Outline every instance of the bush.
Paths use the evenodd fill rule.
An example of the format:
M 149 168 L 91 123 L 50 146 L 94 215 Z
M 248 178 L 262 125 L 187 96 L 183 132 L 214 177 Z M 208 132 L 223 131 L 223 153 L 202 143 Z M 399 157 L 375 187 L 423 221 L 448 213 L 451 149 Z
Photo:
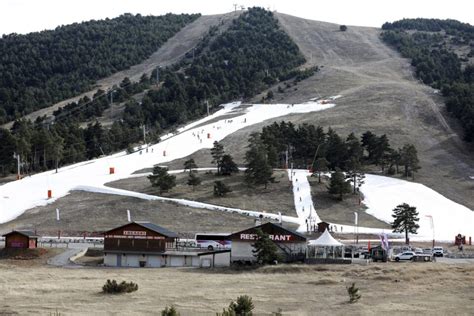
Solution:
M 168 306 L 163 310 L 161 312 L 161 316 L 178 316 L 180 315 L 174 306 L 170 306 L 169 308 Z
M 228 309 L 224 309 L 222 313 L 222 314 L 217 313 L 218 316 L 249 316 L 253 315 L 252 310 L 254 309 L 254 305 L 252 301 L 252 298 L 246 295 L 242 295 L 244 296 L 239 296 L 236 301 L 232 301 L 229 306 Z
M 347 30 L 347 26 L 346 25 L 342 25 L 338 28 L 341 29 L 339 30 L 343 32 Z
M 214 196 L 218 197 L 222 197 L 226 195 L 228 193 L 233 191 L 226 185 L 221 181 L 215 181 L 214 184 Z
M 113 294 L 128 293 L 133 292 L 138 290 L 138 285 L 132 282 L 128 282 L 122 281 L 120 284 L 115 281 L 117 280 L 107 280 L 107 281 L 102 288 L 103 293 Z
M 362 296 L 358 293 L 359 291 L 359 289 L 355 287 L 355 283 L 352 283 L 352 286 L 348 287 L 347 290 L 349 297 L 349 301 L 350 303 L 354 303 L 358 301 L 361 297 Z

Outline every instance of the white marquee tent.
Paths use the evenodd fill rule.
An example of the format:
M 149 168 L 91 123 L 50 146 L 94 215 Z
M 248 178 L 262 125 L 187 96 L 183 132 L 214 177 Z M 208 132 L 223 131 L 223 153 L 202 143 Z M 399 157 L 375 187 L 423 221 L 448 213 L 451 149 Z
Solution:
M 319 238 L 315 240 L 310 240 L 308 246 L 308 256 L 315 258 L 342 258 L 344 253 L 344 244 L 338 241 L 330 234 L 328 230 L 325 230 L 323 234 Z

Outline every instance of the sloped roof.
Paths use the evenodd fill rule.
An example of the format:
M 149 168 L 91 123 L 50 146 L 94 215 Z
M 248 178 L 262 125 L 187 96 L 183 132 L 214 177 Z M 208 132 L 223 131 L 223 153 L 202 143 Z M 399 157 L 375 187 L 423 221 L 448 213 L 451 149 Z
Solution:
M 166 237 L 173 238 L 179 238 L 179 236 L 175 233 L 167 229 L 147 221 L 135 221 L 123 225 L 118 227 L 116 227 L 105 232 L 103 233 L 105 234 L 111 231 L 122 228 L 131 224 L 135 224 L 160 234 Z
M 149 229 L 158 233 L 164 235 L 168 237 L 174 238 L 178 238 L 179 236 L 175 233 L 167 229 L 157 225 L 150 222 L 143 222 L 139 221 L 141 222 L 133 222 L 139 225 Z
M 38 238 L 38 237 L 33 231 L 25 230 L 14 230 L 11 232 L 3 235 L 3 237 L 6 237 L 8 235 L 12 235 L 10 234 L 17 233 L 23 235 L 30 238 Z
M 343 244 L 335 239 L 329 232 L 327 229 L 326 229 L 322 235 L 317 239 L 315 240 L 311 240 L 309 243 L 309 245 L 316 246 L 343 246 Z
M 233 233 L 229 236 L 231 239 L 236 236 L 243 233 L 248 233 L 254 231 L 254 230 L 259 228 L 263 231 L 271 230 L 275 229 L 277 230 L 281 230 L 293 235 L 297 236 L 302 239 L 307 241 L 307 237 L 304 235 L 276 224 L 271 222 L 268 222 L 261 225 L 252 227 Z M 269 229 L 265 229 L 265 227 L 267 228 Z

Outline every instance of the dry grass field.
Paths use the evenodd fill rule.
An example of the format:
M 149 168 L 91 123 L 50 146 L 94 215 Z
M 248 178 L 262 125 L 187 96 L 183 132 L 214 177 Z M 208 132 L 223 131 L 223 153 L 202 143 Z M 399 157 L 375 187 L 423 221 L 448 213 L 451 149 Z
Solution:
M 183 173 L 175 174 L 176 178 L 176 186 L 169 191 L 160 194 L 159 189 L 150 185 L 150 181 L 145 177 L 126 179 L 106 184 L 112 187 L 154 195 L 174 198 L 191 200 L 223 206 L 249 210 L 264 211 L 274 213 L 280 212 L 285 215 L 296 216 L 294 209 L 294 202 L 291 184 L 288 179 L 287 171 L 274 171 L 275 182 L 268 185 L 267 189 L 260 187 L 253 188 L 246 185 L 244 181 L 244 173 L 240 172 L 231 176 L 219 176 L 201 171 L 196 175 L 202 179 L 202 183 L 193 190 L 192 186 L 186 185 L 190 173 Z M 229 187 L 232 191 L 224 197 L 215 197 L 213 194 L 214 181 L 221 181 Z
M 0 261 L 0 290 L 2 294 L 0 309 L 3 315 L 50 315 L 57 312 L 61 315 L 157 315 L 165 306 L 173 304 L 184 315 L 215 315 L 240 295 L 250 295 L 255 303 L 255 315 L 269 315 L 281 308 L 284 315 L 378 315 L 382 314 L 399 315 L 471 315 L 474 308 L 474 265 L 446 265 L 438 263 L 395 263 L 360 265 L 271 266 L 252 271 L 209 270 L 185 268 L 138 269 L 88 268 L 68 269 L 43 266 L 21 267 Z M 139 291 L 130 294 L 116 295 L 103 295 L 100 289 L 107 279 L 132 281 L 139 284 Z M 354 281 L 363 298 L 357 303 L 349 304 L 346 289 Z

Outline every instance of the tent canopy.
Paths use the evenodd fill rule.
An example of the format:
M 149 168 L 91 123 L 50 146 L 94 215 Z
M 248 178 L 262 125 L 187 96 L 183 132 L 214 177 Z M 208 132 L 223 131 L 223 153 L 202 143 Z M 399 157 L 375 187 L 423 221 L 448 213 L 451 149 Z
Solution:
M 341 246 L 345 245 L 341 243 L 331 236 L 331 235 L 327 229 L 326 229 L 322 235 L 317 239 L 315 240 L 311 240 L 309 243 L 309 245 L 314 246 Z

